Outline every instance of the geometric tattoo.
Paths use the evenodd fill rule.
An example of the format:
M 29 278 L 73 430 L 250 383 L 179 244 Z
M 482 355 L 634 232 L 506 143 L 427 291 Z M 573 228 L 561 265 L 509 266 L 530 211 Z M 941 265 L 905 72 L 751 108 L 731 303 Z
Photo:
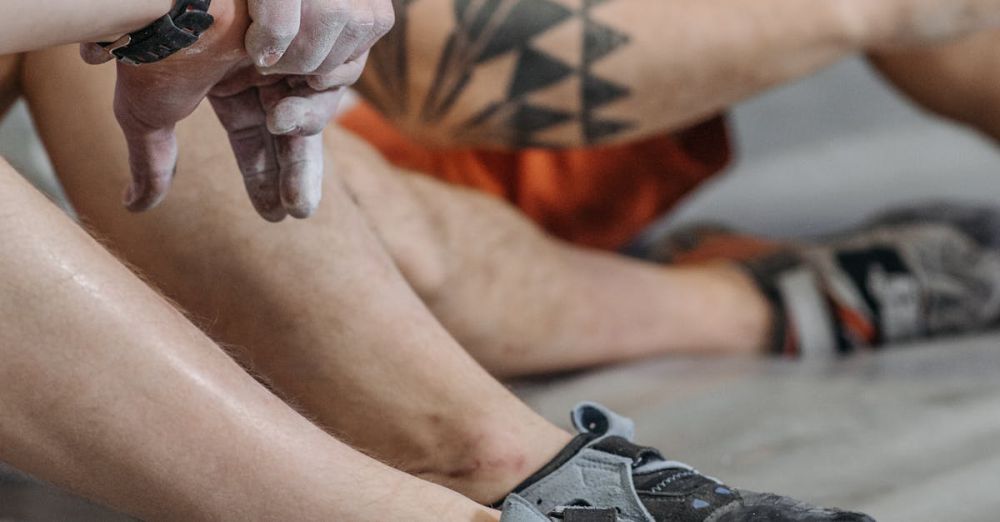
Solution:
M 559 146 L 546 138 L 544 132 L 569 125 L 587 144 L 600 142 L 631 128 L 632 122 L 599 116 L 598 109 L 629 96 L 629 88 L 594 73 L 595 65 L 629 43 L 627 35 L 592 18 L 593 9 L 612 0 L 454 0 L 454 27 L 439 58 L 429 91 L 418 107 L 409 107 L 410 99 L 382 100 L 383 110 L 390 113 L 413 108 L 418 109 L 421 120 L 430 124 L 441 123 L 455 106 L 478 68 L 497 59 L 513 59 L 515 64 L 502 98 L 491 102 L 472 117 L 458 125 L 454 132 L 464 134 L 485 132 L 511 146 Z M 380 83 L 391 82 L 401 89 L 385 89 L 401 95 L 408 75 L 405 42 L 407 29 L 405 9 L 415 0 L 397 0 L 397 28 L 376 49 L 370 62 Z M 571 109 L 564 103 L 557 107 L 545 100 L 544 91 L 572 87 L 575 104 Z M 544 38 L 557 30 L 572 31 L 574 42 L 573 49 L 555 49 Z
M 628 89 L 605 79 L 600 78 L 592 73 L 592 65 L 630 41 L 627 36 L 607 26 L 595 22 L 590 15 L 591 9 L 607 0 L 585 0 L 583 11 L 584 25 L 584 47 L 581 72 L 583 89 L 582 100 L 583 106 L 582 123 L 587 144 L 597 142 L 630 128 L 631 124 L 620 120 L 600 119 L 594 115 L 594 110 L 628 95 Z
M 376 79 L 377 84 L 381 87 L 382 95 L 372 97 L 371 102 L 376 105 L 383 114 L 389 117 L 397 117 L 405 114 L 410 105 L 407 81 L 409 77 L 409 64 L 407 44 L 408 31 L 408 8 L 416 0 L 393 0 L 396 17 L 396 23 L 393 29 L 386 35 L 371 49 L 367 67 L 369 71 Z

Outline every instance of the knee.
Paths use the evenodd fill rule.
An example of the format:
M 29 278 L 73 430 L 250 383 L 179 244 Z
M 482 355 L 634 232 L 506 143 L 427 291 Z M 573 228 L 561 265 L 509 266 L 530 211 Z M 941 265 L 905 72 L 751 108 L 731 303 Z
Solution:
M 383 180 L 368 184 L 368 189 L 354 192 L 356 201 L 399 271 L 418 295 L 426 302 L 433 301 L 440 293 L 449 280 L 453 258 L 449 255 L 447 243 L 447 225 L 440 222 L 428 206 L 431 202 L 425 200 L 412 190 L 412 178 L 419 176 L 393 171 Z
M 338 150 L 351 149 L 353 154 L 335 154 L 337 176 L 392 259 L 397 268 L 420 296 L 426 300 L 437 294 L 448 278 L 447 256 L 444 250 L 444 228 L 430 208 L 433 203 L 417 191 L 412 182 L 412 176 L 391 166 L 367 144 L 353 137 L 335 132 L 330 143 Z

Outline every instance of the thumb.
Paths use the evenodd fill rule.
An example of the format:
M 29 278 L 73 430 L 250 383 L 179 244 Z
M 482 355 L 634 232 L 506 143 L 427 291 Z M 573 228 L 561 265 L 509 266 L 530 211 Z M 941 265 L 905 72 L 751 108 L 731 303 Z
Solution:
M 96 43 L 81 43 L 79 49 L 81 57 L 85 63 L 92 65 L 97 65 L 105 63 L 113 59 L 113 55 Z
M 123 131 L 127 143 L 132 181 L 125 191 L 124 204 L 130 211 L 141 212 L 154 208 L 164 199 L 175 174 L 178 151 L 177 140 L 173 124 L 158 128 L 148 127 L 128 113 L 120 116 L 116 110 L 116 115 Z

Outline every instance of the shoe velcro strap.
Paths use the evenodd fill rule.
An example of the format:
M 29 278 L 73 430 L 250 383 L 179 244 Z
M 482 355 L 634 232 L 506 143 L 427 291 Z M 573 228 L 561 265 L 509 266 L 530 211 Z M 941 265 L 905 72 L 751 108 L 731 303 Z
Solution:
M 591 445 L 591 448 L 596 450 L 631 459 L 637 464 L 646 459 L 656 459 L 663 460 L 661 453 L 654 448 L 642 446 L 636 444 L 621 437 L 607 437 Z

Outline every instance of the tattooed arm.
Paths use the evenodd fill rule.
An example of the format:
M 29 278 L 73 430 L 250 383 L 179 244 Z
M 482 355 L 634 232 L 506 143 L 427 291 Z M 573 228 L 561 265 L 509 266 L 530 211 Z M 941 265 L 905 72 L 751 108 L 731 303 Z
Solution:
M 880 45 L 917 42 L 973 28 L 974 22 L 948 19 L 956 4 L 1000 5 L 997 0 L 396 0 L 397 28 L 375 50 L 361 88 L 365 96 L 409 133 L 431 143 L 508 147 L 529 145 L 564 146 L 623 141 L 692 124 L 769 87 L 807 74 L 849 53 Z

